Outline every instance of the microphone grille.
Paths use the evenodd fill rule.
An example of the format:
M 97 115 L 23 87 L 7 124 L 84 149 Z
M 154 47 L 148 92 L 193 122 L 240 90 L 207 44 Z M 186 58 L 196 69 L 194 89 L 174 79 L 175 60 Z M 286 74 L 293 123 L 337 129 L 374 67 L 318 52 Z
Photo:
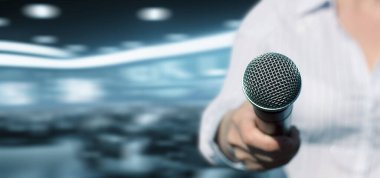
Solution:
M 300 93 L 301 85 L 301 76 L 295 64 L 287 57 L 281 54 L 275 53 L 266 53 L 252 60 L 246 68 L 243 79 L 243 89 L 245 94 L 252 104 L 261 109 L 267 111 L 281 111 L 293 103 Z

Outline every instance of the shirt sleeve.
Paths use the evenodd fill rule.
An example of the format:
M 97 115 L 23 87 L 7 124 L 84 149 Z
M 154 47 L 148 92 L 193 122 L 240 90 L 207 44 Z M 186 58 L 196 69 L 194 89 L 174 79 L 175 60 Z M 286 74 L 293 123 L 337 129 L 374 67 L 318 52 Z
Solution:
M 244 169 L 243 164 L 231 161 L 225 157 L 215 142 L 215 136 L 220 122 L 224 114 L 231 110 L 236 108 L 246 100 L 242 88 L 242 79 L 245 68 L 250 61 L 255 57 L 263 53 L 268 51 L 265 45 L 265 40 L 272 32 L 276 24 L 275 22 L 276 16 L 273 12 L 272 0 L 265 0 L 256 5 L 246 16 L 241 25 L 235 38 L 229 69 L 222 89 L 218 96 L 212 101 L 203 113 L 200 127 L 199 148 L 204 157 L 213 165 L 222 166 L 229 166 L 238 169 Z

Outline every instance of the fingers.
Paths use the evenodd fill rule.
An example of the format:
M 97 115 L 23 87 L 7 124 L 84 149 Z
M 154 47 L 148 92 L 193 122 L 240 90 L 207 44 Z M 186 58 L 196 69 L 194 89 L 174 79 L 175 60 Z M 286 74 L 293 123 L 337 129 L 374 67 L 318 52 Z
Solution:
M 236 148 L 235 151 L 236 158 L 241 162 L 242 162 L 247 170 L 253 170 L 257 171 L 264 170 L 264 165 L 260 163 L 260 161 L 250 153 L 240 149 Z
M 258 154 L 253 154 L 244 150 L 237 148 L 235 148 L 234 151 L 235 156 L 238 161 L 243 163 L 246 169 L 248 170 L 261 171 L 267 169 L 272 167 L 269 165 L 273 164 L 273 159 L 267 156 L 261 155 L 258 158 Z
M 300 138 L 298 129 L 295 126 L 291 127 L 288 135 L 280 136 L 276 136 L 274 137 L 263 133 L 256 125 L 254 120 L 259 119 L 254 113 L 252 109 L 251 115 L 247 114 L 243 114 L 237 115 L 241 119 L 237 120 L 236 126 L 240 137 L 243 143 L 249 146 L 263 151 L 270 152 L 275 152 L 279 150 L 286 149 L 284 150 L 290 149 L 292 150 L 300 148 Z M 247 106 L 242 106 L 245 107 Z
M 279 150 L 280 148 L 279 142 L 274 138 L 270 136 L 265 134 L 258 129 L 255 124 L 254 119 L 259 119 L 257 118 L 243 118 L 238 125 L 240 131 L 240 135 L 244 143 L 251 147 L 260 149 L 261 150 L 269 152 L 273 152 Z
M 279 145 L 275 139 L 270 136 L 265 134 L 259 130 L 256 126 L 255 121 L 257 119 L 259 119 L 256 115 L 251 104 L 248 102 L 244 102 L 241 106 L 235 113 L 233 117 L 233 122 L 239 132 L 238 132 L 242 142 L 243 142 L 243 145 L 247 145 L 251 147 L 258 148 L 265 151 L 272 152 L 277 150 L 280 148 Z M 238 143 L 239 146 L 242 143 Z M 231 141 L 233 141 L 232 138 Z
M 237 160 L 242 161 L 246 161 L 257 162 L 257 160 L 250 152 L 243 149 L 239 147 L 234 147 L 234 155 Z
M 250 161 L 243 161 L 244 164 L 246 169 L 248 170 L 261 171 L 265 170 L 266 169 L 263 164 L 260 164 L 256 162 Z
M 245 143 L 243 141 L 240 136 L 239 131 L 236 126 L 235 124 L 233 125 L 232 125 L 227 135 L 227 140 L 232 147 L 238 147 L 246 151 L 249 151 L 249 149 Z
M 251 104 L 247 102 L 243 104 L 231 114 L 228 130 L 226 135 L 224 138 L 226 142 L 230 145 L 230 153 L 234 159 L 232 160 L 243 162 L 247 169 L 252 170 L 264 170 L 280 166 L 288 163 L 294 156 L 297 153 L 301 143 L 300 138 L 300 133 L 296 127 L 291 127 L 287 135 L 281 136 L 273 136 L 263 133 L 256 125 L 255 120 L 259 119 L 256 115 Z
M 294 126 L 293 126 L 290 128 L 289 135 L 291 138 L 296 138 L 294 139 L 298 138 L 299 140 L 299 130 Z
M 294 153 L 297 153 L 300 147 L 301 143 L 300 133 L 298 129 L 294 126 L 293 125 L 290 129 L 289 135 L 290 139 L 290 141 L 289 141 L 293 147 L 293 149 L 296 149 L 296 152 Z
M 281 136 L 273 137 L 278 143 L 280 147 L 281 148 L 286 150 L 287 149 L 292 149 L 290 150 L 298 149 L 300 145 L 301 141 L 300 142 L 300 137 L 298 129 L 296 127 L 292 126 L 289 131 L 289 134 L 286 136 Z

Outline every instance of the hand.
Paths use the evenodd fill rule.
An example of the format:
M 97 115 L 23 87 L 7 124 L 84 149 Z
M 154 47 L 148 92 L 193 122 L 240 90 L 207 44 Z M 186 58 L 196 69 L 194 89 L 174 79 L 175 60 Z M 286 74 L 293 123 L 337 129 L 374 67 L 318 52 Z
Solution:
M 222 151 L 230 160 L 244 163 L 247 170 L 260 171 L 278 167 L 286 164 L 295 156 L 299 149 L 301 141 L 300 142 L 299 131 L 294 127 L 292 127 L 287 135 L 281 136 L 272 136 L 265 134 L 256 127 L 255 120 L 259 119 L 256 115 L 250 102 L 246 102 L 238 108 L 227 114 L 220 125 L 217 137 L 217 141 Z

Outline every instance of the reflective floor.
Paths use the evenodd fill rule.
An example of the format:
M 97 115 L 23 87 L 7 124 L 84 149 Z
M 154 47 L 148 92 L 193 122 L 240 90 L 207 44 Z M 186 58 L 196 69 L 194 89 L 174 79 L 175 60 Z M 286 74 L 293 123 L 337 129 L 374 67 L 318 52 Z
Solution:
M 150 104 L 138 104 L 134 105 L 114 105 L 105 107 L 87 108 L 76 107 L 49 111 L 43 111 L 3 112 L 1 116 L 0 171 L 2 178 L 69 178 L 126 177 L 163 177 L 167 178 L 192 177 L 218 178 L 229 177 L 252 177 L 250 173 L 245 173 L 226 168 L 217 168 L 209 166 L 201 156 L 197 148 L 197 135 L 200 117 L 205 105 L 195 104 L 187 106 Z

